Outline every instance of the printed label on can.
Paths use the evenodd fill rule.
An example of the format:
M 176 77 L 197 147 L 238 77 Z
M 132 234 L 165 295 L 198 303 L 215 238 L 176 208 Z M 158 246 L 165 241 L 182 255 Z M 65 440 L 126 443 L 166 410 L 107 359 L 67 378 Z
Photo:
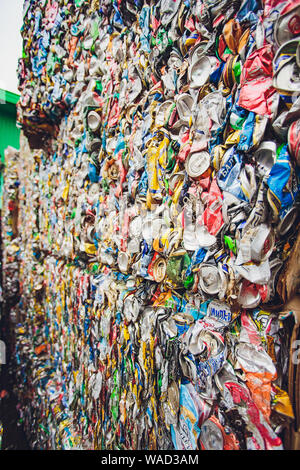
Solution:
M 232 318 L 232 314 L 230 309 L 227 305 L 227 304 L 220 302 L 213 301 L 208 305 L 207 314 L 209 316 L 215 318 L 220 321 L 224 323 L 229 324 Z

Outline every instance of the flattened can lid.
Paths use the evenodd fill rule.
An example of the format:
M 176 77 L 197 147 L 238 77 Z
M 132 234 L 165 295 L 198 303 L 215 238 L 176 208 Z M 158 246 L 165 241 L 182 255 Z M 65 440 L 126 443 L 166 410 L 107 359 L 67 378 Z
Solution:
M 293 226 L 298 216 L 298 210 L 297 206 L 293 206 L 288 208 L 281 211 L 279 215 L 280 219 L 280 221 L 277 227 L 277 229 L 280 234 L 281 235 L 285 235 Z
M 290 94 L 294 92 L 299 93 L 300 89 L 300 79 L 293 79 L 293 77 L 296 77 L 296 65 L 293 60 L 291 60 L 281 66 L 274 75 L 273 82 L 273 87 L 282 92 L 290 93 Z
M 198 178 L 207 171 L 210 165 L 210 156 L 208 152 L 204 151 L 200 151 L 200 152 L 191 153 L 188 157 L 186 161 L 185 166 L 186 171 L 191 178 Z
M 286 2 L 286 6 L 281 11 L 280 15 L 279 15 L 274 27 L 274 34 L 275 40 L 278 46 L 280 46 L 290 40 L 294 37 L 299 35 L 300 31 L 300 19 L 299 21 L 300 13 L 300 5 L 296 2 Z
M 156 115 L 156 125 L 157 127 L 161 127 L 165 126 L 167 120 L 167 116 L 171 109 L 174 104 L 175 103 L 171 100 L 168 100 L 164 102 L 158 107 Z
M 284 92 L 299 92 L 300 88 L 300 82 L 297 68 L 298 69 L 296 61 L 297 50 L 299 41 L 298 39 L 293 39 L 283 44 L 278 50 L 273 60 L 273 68 L 274 72 L 273 77 L 273 84 L 274 88 Z
M 210 418 L 205 421 L 201 427 L 201 434 L 200 441 L 202 449 L 207 450 L 223 450 L 224 446 L 224 440 L 222 431 L 218 425 Z
M 123 252 L 119 252 L 118 257 L 118 265 L 121 272 L 126 273 L 128 269 L 129 265 L 129 257 L 127 253 Z
M 212 295 L 216 294 L 219 292 L 221 285 L 221 277 L 217 266 L 212 265 L 204 263 L 200 265 L 199 274 L 200 278 L 199 280 L 201 289 L 206 293 Z
M 167 266 L 166 261 L 164 258 L 160 257 L 158 257 L 155 261 L 153 265 L 153 277 L 156 282 L 162 282 L 166 274 L 166 268 Z
M 176 172 L 171 175 L 168 181 L 169 185 L 169 188 L 172 192 L 172 194 L 175 190 L 178 184 L 179 183 L 180 183 L 184 180 L 185 176 L 185 173 L 183 172 Z
M 269 172 L 276 161 L 276 153 L 277 147 L 275 142 L 271 141 L 265 141 L 260 144 L 254 155 L 254 157 L 257 162 L 259 166 L 263 167 L 266 172 Z
M 199 88 L 205 84 L 208 79 L 212 69 L 211 63 L 208 57 L 203 55 L 200 59 L 194 62 L 190 69 L 190 87 L 193 88 Z
M 176 101 L 176 106 L 178 113 L 179 117 L 185 122 L 188 122 L 191 115 L 192 115 L 193 99 L 191 95 L 187 93 L 183 93 L 179 95 Z
M 89 129 L 94 132 L 98 130 L 100 126 L 101 120 L 101 119 L 98 113 L 94 111 L 90 111 L 87 117 L 87 121 Z
M 291 124 L 288 131 L 288 146 L 290 154 L 294 157 L 298 165 L 300 164 L 300 119 L 298 119 Z
M 238 299 L 238 301 L 242 308 L 249 309 L 255 308 L 259 305 L 261 301 L 261 297 L 255 285 L 244 280 L 240 286 L 240 289 Z
M 205 50 L 207 46 L 207 41 L 202 41 L 196 45 L 192 50 L 190 56 L 191 65 L 192 65 L 198 61 L 204 56 L 205 56 Z

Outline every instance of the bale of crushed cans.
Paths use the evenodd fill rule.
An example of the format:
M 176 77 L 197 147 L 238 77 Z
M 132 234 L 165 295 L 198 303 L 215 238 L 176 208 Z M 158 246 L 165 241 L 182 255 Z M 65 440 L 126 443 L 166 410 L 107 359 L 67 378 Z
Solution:
M 6 147 L 5 152 L 4 180 L 3 205 L 1 221 L 1 229 L 3 241 L 3 253 L 1 269 L 1 281 L 2 287 L 1 299 L 2 305 L 10 305 L 17 297 L 19 293 L 19 268 L 20 240 L 18 236 L 19 191 L 19 176 L 18 167 L 19 151 L 11 147 Z
M 18 64 L 21 97 L 18 107 L 18 124 L 23 129 L 19 165 L 20 195 L 19 215 L 21 296 L 16 345 L 18 384 L 24 422 L 32 447 L 44 449 L 252 449 L 284 449 L 286 432 L 300 427 L 294 397 L 289 396 L 291 369 L 291 337 L 299 305 L 290 309 L 286 305 L 299 291 L 299 233 L 300 95 L 300 1 L 129 0 L 24 1 L 23 55 Z

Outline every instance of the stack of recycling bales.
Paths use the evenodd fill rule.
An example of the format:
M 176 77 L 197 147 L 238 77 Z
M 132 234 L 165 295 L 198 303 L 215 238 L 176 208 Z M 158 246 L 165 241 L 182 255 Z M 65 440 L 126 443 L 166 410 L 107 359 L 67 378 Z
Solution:
M 23 131 L 19 172 L 21 186 L 19 226 L 22 242 L 20 281 L 22 296 L 19 308 L 24 320 L 17 328 L 18 388 L 23 404 L 24 421 L 33 448 L 86 449 L 283 449 L 286 429 L 295 416 L 287 393 L 291 320 L 283 305 L 299 287 L 288 285 L 286 274 L 294 253 L 298 233 L 300 89 L 298 31 L 299 1 L 266 0 L 224 1 L 138 0 L 24 1 L 23 56 L 19 63 L 20 102 L 18 106 L 18 122 Z

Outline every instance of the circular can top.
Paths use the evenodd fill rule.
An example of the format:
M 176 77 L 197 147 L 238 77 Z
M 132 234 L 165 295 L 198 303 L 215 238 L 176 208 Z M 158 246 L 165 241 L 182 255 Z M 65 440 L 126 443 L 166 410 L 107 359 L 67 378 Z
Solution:
M 208 57 L 203 55 L 198 59 L 200 60 L 195 61 L 192 65 L 189 72 L 190 78 L 190 87 L 193 88 L 199 88 L 205 84 L 208 79 L 212 69 L 212 65 Z
M 119 252 L 118 257 L 118 265 L 121 272 L 126 273 L 128 269 L 129 262 L 129 258 L 127 253 L 123 252 Z
M 288 146 L 290 154 L 293 156 L 299 166 L 300 162 L 300 119 L 298 119 L 291 124 L 288 131 Z
M 192 114 L 193 100 L 192 96 L 187 93 L 183 93 L 179 95 L 176 101 L 176 106 L 180 119 L 185 122 L 188 122 Z
M 205 293 L 212 295 L 216 294 L 219 292 L 221 284 L 221 279 L 219 271 L 217 267 L 212 265 L 203 263 L 200 267 L 199 271 L 200 279 L 200 286 Z
M 260 144 L 254 155 L 254 157 L 260 167 L 263 167 L 264 171 L 268 173 L 269 172 L 276 161 L 276 151 L 277 147 L 275 142 L 271 141 L 265 141 Z
M 153 277 L 156 282 L 162 282 L 166 274 L 166 261 L 164 258 L 160 257 L 154 261 L 153 268 Z
M 224 444 L 223 432 L 220 426 L 210 418 L 205 421 L 201 427 L 201 435 L 200 439 L 201 447 L 205 450 L 223 450 Z
M 89 126 L 90 130 L 94 132 L 98 130 L 100 126 L 101 120 L 101 119 L 98 113 L 94 111 L 90 111 L 87 118 L 88 128 Z
M 282 9 L 279 16 L 275 23 L 274 28 L 274 37 L 276 42 L 279 47 L 294 37 L 299 35 L 299 25 L 300 5 L 295 2 L 286 2 L 286 6 Z
M 160 105 L 157 110 L 155 123 L 157 127 L 164 127 L 166 124 L 168 116 L 174 103 L 172 100 L 167 100 Z
M 255 308 L 259 305 L 261 301 L 261 297 L 255 285 L 248 282 L 243 281 L 241 285 L 240 284 L 240 289 L 238 299 L 239 304 L 244 308 L 249 309 Z
M 186 171 L 191 178 L 198 178 L 207 171 L 210 165 L 210 156 L 208 152 L 204 151 L 200 151 L 200 152 L 191 153 L 188 157 L 185 166 Z
M 280 221 L 277 227 L 277 229 L 280 235 L 285 235 L 291 228 L 294 224 L 298 216 L 298 210 L 297 206 L 292 206 L 292 207 L 280 213 Z

